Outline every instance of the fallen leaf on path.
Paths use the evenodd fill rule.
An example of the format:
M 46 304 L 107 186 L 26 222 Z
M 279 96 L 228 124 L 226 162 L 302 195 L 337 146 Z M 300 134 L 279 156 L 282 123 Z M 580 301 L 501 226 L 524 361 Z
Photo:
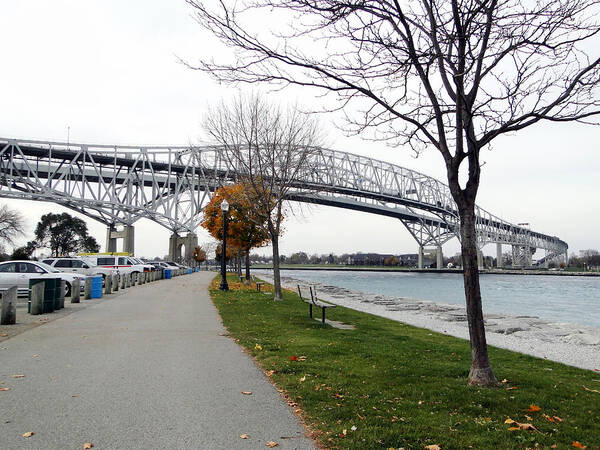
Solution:
M 23 374 L 15 374 L 17 375 L 12 375 L 12 378 L 23 378 L 26 376 Z
M 252 395 L 252 392 L 250 391 L 241 391 L 242 394 L 247 395 Z
M 598 393 L 600 394 L 600 391 L 592 389 L 590 389 L 585 386 L 583 386 L 584 390 L 587 391 L 591 392 Z
M 573 441 L 571 445 L 576 448 L 579 448 L 586 449 L 589 448 L 578 441 Z
M 427 450 L 441 450 L 441 447 L 439 445 L 435 444 L 434 445 L 430 445 L 423 447 Z
M 268 441 L 266 444 L 267 447 L 272 448 L 273 448 L 279 445 L 279 444 L 273 441 Z
M 536 412 L 541 410 L 542 408 L 540 406 L 533 404 L 531 404 L 528 409 L 527 411 L 532 412 Z
M 9 335 L 6 333 L 2 333 L 1 332 L 0 337 L 6 337 Z
M 249 435 L 247 434 L 244 434 L 240 435 L 240 438 L 243 439 L 248 439 L 249 437 Z
M 275 373 L 275 370 L 270 370 L 266 372 L 266 374 L 269 378 L 270 377 Z
M 94 447 L 95 446 L 91 443 L 84 443 L 82 448 L 85 449 L 90 449 Z
M 28 438 L 34 435 L 36 433 L 32 432 L 27 432 L 23 434 L 22 437 Z
M 4 387 L 0 387 L 0 391 L 9 391 L 10 389 L 11 388 Z

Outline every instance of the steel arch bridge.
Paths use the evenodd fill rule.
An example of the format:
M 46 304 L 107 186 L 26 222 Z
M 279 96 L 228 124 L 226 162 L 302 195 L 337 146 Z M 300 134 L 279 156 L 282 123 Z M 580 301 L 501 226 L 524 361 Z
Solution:
M 130 230 L 138 219 L 147 218 L 169 229 L 177 236 L 182 233 L 193 235 L 201 219 L 200 214 L 215 188 L 235 179 L 237 175 L 219 146 L 156 147 L 94 145 L 0 138 L 0 197 L 44 201 L 60 204 L 106 224 L 109 228 L 106 240 L 111 241 L 111 232 L 117 224 Z M 389 163 L 353 154 L 325 149 L 311 151 L 307 166 L 298 176 L 289 200 L 339 207 L 398 218 L 418 243 L 421 259 L 424 247 L 434 247 L 439 251 L 437 268 L 441 266 L 441 246 L 450 239 L 459 236 L 459 221 L 457 208 L 447 185 L 429 176 Z M 546 260 L 566 254 L 568 247 L 564 241 L 505 221 L 481 208 L 476 206 L 478 244 L 480 249 L 487 244 L 496 242 L 499 256 L 503 244 L 513 246 L 513 265 L 531 266 L 531 254 L 538 248 L 546 251 Z

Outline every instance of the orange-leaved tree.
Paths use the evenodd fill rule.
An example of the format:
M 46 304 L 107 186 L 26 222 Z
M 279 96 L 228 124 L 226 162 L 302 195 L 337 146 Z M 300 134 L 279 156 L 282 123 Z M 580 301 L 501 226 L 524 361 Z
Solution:
M 267 219 L 268 211 L 264 213 L 254 208 L 250 192 L 252 192 L 243 182 L 221 187 L 214 194 L 204 210 L 204 219 L 201 224 L 215 239 L 222 240 L 223 226 L 223 214 L 221 210 L 221 202 L 226 199 L 230 206 L 228 215 L 227 246 L 227 257 L 236 251 L 244 253 L 246 260 L 246 280 L 250 280 L 249 257 L 251 248 L 260 247 L 269 244 L 269 236 L 265 230 L 264 223 Z M 233 252 L 229 252 L 230 244 Z

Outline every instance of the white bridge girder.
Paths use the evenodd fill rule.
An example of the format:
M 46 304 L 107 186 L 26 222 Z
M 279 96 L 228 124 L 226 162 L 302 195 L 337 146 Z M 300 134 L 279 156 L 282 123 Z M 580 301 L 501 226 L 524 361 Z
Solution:
M 140 218 L 148 218 L 175 232 L 194 233 L 201 219 L 200 213 L 217 186 L 232 182 L 239 174 L 231 167 L 218 146 L 162 147 L 146 147 L 72 144 L 8 139 L 0 139 L 0 197 L 6 197 L 53 202 L 66 206 L 109 225 L 120 224 L 130 226 Z M 448 187 L 440 181 L 417 172 L 392 164 L 357 155 L 325 149 L 313 149 L 305 170 L 297 176 L 296 190 L 288 199 L 352 209 L 399 218 L 421 247 L 434 245 L 439 247 L 453 237 L 459 237 L 460 226 L 456 207 Z M 547 253 L 559 255 L 566 253 L 568 245 L 557 237 L 541 234 L 505 221 L 476 206 L 478 243 L 480 247 L 490 243 L 545 249 Z

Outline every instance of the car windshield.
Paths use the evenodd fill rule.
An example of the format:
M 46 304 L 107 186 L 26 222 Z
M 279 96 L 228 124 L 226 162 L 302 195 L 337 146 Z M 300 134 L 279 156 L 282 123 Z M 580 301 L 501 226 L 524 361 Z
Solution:
M 60 271 L 49 265 L 38 261 L 39 262 L 35 262 L 35 264 L 42 268 L 47 272 L 54 273 L 60 273 Z

